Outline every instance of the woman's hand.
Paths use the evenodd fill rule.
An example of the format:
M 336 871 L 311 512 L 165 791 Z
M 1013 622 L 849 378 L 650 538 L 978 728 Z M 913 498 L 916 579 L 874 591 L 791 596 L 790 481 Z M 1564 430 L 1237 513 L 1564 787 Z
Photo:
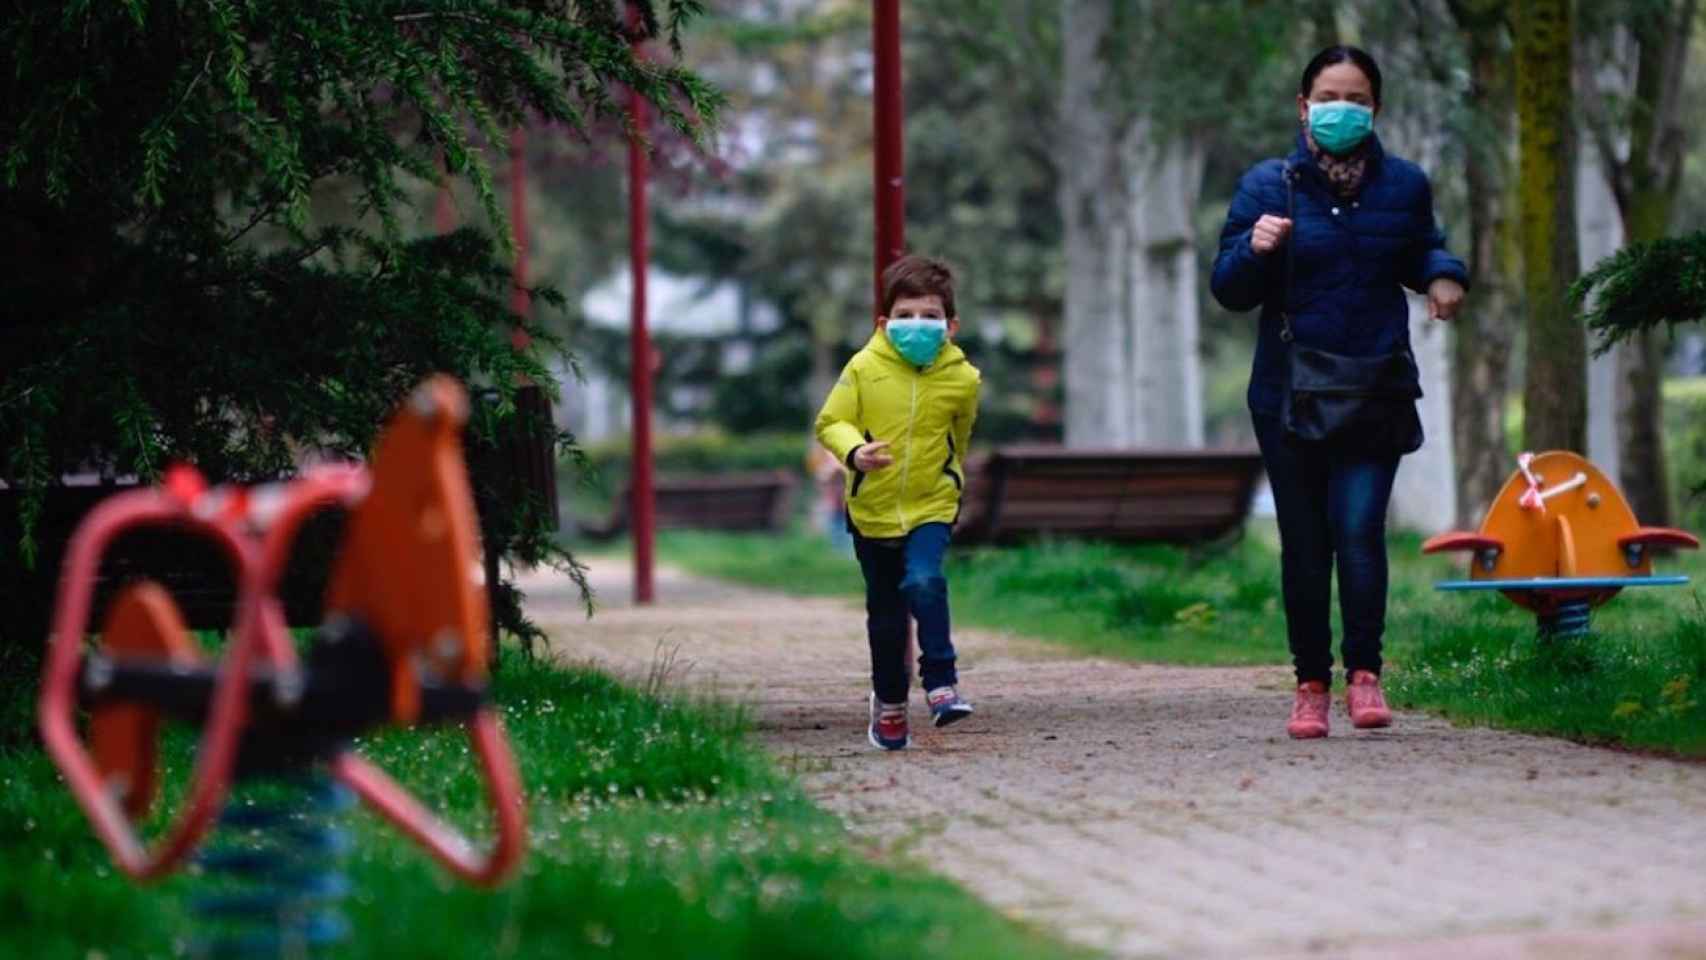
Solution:
M 1251 246 L 1256 254 L 1265 255 L 1272 252 L 1286 239 L 1292 227 L 1292 219 L 1269 215 L 1262 216 L 1253 226 L 1251 236 Z
M 872 441 L 857 447 L 853 455 L 853 464 L 856 469 L 862 472 L 869 472 L 889 466 L 893 463 L 893 457 L 884 451 L 889 442 L 885 441 Z
M 1440 277 L 1431 282 L 1428 289 L 1429 314 L 1431 318 L 1443 321 L 1451 321 L 1458 311 L 1465 294 L 1464 288 L 1456 281 L 1450 278 Z

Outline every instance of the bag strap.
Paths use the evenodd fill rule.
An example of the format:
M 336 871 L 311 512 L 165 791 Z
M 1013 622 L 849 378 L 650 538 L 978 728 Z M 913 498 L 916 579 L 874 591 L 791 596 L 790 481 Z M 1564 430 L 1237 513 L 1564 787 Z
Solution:
M 1284 164 L 1283 174 L 1286 188 L 1286 216 L 1291 225 L 1291 229 L 1285 240 L 1285 277 L 1280 314 L 1281 325 L 1281 341 L 1290 345 L 1294 340 L 1289 307 L 1294 283 L 1295 269 L 1295 258 L 1294 253 L 1296 228 L 1294 191 L 1295 169 L 1288 159 Z

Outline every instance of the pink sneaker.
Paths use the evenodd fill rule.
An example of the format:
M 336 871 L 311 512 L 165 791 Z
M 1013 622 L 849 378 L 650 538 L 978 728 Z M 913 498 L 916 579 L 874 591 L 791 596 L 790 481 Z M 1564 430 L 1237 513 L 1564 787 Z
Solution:
M 1351 674 L 1346 692 L 1346 704 L 1348 713 L 1355 728 L 1360 729 L 1382 728 L 1391 725 L 1392 714 L 1384 699 L 1378 675 L 1367 671 L 1356 671 Z
M 1290 719 L 1287 725 L 1287 732 L 1293 739 L 1306 739 L 1327 737 L 1329 730 L 1329 715 L 1330 697 L 1326 684 L 1319 681 L 1310 681 L 1298 685 Z

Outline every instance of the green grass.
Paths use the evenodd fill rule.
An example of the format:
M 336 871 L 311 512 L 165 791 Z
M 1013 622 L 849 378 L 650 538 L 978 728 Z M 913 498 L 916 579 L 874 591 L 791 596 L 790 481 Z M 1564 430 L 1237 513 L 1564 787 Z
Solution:
M 954 623 L 1063 641 L 1087 652 L 1189 664 L 1249 664 L 1274 662 L 1276 655 L 1268 629 L 1280 618 L 1277 555 L 1264 539 L 1253 537 L 1229 546 L 1200 551 L 1071 542 L 1045 542 L 1017 548 L 950 549 L 947 568 Z M 672 531 L 659 536 L 659 557 L 691 571 L 800 594 L 862 596 L 863 582 L 851 553 L 836 553 L 820 537 L 798 532 L 782 537 Z
M 1493 598 L 1478 601 L 1475 612 L 1435 617 L 1429 630 L 1417 632 L 1396 648 L 1386 686 L 1395 705 L 1431 709 L 1458 722 L 1499 726 L 1593 742 L 1706 758 L 1706 611 L 1689 612 L 1653 598 L 1622 597 L 1596 615 L 1595 632 L 1579 638 L 1539 640 L 1529 624 L 1513 626 L 1514 612 L 1489 608 Z
M 1492 725 L 1694 756 L 1706 755 L 1706 560 L 1696 553 L 1667 558 L 1660 567 L 1693 576 L 1689 589 L 1629 590 L 1595 613 L 1593 636 L 1572 641 L 1537 641 L 1532 617 L 1497 596 L 1442 595 L 1433 583 L 1462 575 L 1462 560 L 1419 555 L 1420 537 L 1397 534 L 1391 538 L 1386 680 L 1391 697 L 1400 706 L 1433 710 L 1460 722 Z M 1252 523 L 1249 536 L 1230 547 L 1201 550 L 1070 542 L 950 551 L 948 574 L 955 623 L 1054 640 L 1086 652 L 1153 662 L 1204 665 L 1288 663 L 1275 531 L 1271 524 Z M 822 538 L 798 532 L 782 537 L 677 532 L 659 538 L 662 559 L 696 572 L 794 592 L 859 597 L 862 587 L 855 561 L 830 549 Z
M 850 843 L 836 820 L 816 808 L 748 742 L 742 718 L 722 708 L 665 701 L 630 690 L 595 672 L 557 670 L 516 660 L 506 666 L 496 688 L 530 793 L 531 852 L 519 878 L 495 892 L 475 891 L 453 882 L 396 832 L 364 813 L 353 816 L 357 844 L 348 865 L 358 895 L 345 908 L 358 936 L 333 956 L 434 958 L 441 957 L 1056 957 L 1067 950 L 1000 917 L 956 888 L 907 865 L 875 862 Z M 0 912 L 7 920 L 0 955 L 21 957 L 166 956 L 178 951 L 195 929 L 184 919 L 184 904 L 198 880 L 182 874 L 154 887 L 138 888 L 117 876 L 45 757 L 32 748 L 9 748 L 0 755 Z M 465 828 L 481 822 L 480 791 L 461 738 L 446 731 L 387 732 L 362 748 Z M 181 779 L 189 742 L 179 735 L 168 752 Z

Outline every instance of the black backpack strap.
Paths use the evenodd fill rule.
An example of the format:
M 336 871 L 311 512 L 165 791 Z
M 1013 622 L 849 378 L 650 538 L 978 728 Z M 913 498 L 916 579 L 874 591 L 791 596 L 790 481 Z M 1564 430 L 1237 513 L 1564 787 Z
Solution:
M 1294 285 L 1295 267 L 1294 244 L 1296 228 L 1294 190 L 1295 170 L 1289 160 L 1284 163 L 1283 175 L 1286 189 L 1286 216 L 1291 225 L 1290 231 L 1285 239 L 1285 276 L 1280 315 L 1282 326 L 1280 335 L 1283 342 L 1290 343 L 1294 340 L 1290 314 L 1290 300 Z

